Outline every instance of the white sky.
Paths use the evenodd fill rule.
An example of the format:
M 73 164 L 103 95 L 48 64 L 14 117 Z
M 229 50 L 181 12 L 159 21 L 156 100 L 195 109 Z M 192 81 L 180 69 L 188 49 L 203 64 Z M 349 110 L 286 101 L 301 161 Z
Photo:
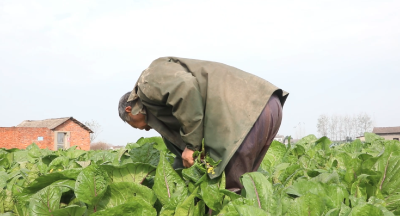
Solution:
M 140 73 L 155 59 L 162 56 L 175 56 L 216 61 L 231 65 L 259 76 L 291 93 L 283 110 L 284 119 L 279 133 L 285 135 L 295 135 L 295 126 L 302 125 L 306 134 L 317 134 L 316 121 L 320 114 L 356 114 L 364 111 L 374 117 L 375 126 L 400 126 L 400 120 L 400 18 L 400 0 L 346 0 L 262 1 L 205 0 L 199 1 L 158 1 L 52 0 L 0 0 L 0 127 L 14 126 L 25 120 L 36 120 L 72 116 L 82 122 L 93 119 L 102 124 L 103 130 L 98 139 L 116 145 L 124 145 L 128 142 L 134 142 L 140 137 L 157 136 L 156 132 L 146 132 L 134 129 L 120 120 L 117 113 L 117 103 L 122 94 L 132 89 Z

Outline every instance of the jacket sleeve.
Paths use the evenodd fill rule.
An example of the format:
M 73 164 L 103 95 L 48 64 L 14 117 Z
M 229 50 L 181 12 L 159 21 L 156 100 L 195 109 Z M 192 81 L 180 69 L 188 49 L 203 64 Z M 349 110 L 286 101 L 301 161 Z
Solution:
M 163 66 L 150 67 L 143 75 L 138 85 L 140 90 L 146 97 L 147 103 L 162 106 L 167 106 L 171 108 L 172 114 L 180 123 L 180 134 L 187 147 L 192 150 L 200 150 L 203 137 L 203 123 L 204 107 L 202 98 L 197 80 L 191 73 L 186 71 L 181 65 L 172 62 L 161 65 Z

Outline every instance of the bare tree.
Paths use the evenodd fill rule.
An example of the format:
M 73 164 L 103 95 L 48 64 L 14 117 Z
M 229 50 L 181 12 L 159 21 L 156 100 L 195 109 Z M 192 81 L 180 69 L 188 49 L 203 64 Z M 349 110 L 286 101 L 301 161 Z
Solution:
M 320 115 L 318 119 L 317 124 L 318 133 L 323 136 L 327 136 L 329 134 L 330 139 L 335 141 L 344 140 L 350 140 L 356 137 L 361 136 L 366 132 L 371 132 L 373 127 L 373 122 L 371 116 L 365 113 L 359 113 L 361 114 L 351 116 L 347 115 L 343 116 L 333 115 L 329 116 L 324 114 L 325 115 Z
M 361 134 L 359 135 L 363 135 L 363 133 L 367 132 L 371 132 L 373 127 L 373 123 L 371 118 L 368 114 L 364 113 L 360 113 L 358 116 L 358 122 L 360 129 Z
M 345 135 L 345 129 L 344 116 L 338 116 L 338 137 L 340 141 L 344 140 L 346 136 Z
M 90 150 L 107 150 L 111 148 L 109 147 L 113 146 L 107 143 L 103 142 L 100 141 L 100 142 L 91 143 Z
M 358 137 L 360 133 L 360 128 L 357 126 L 359 126 L 358 121 L 357 115 L 353 115 L 353 117 L 351 119 L 351 125 L 353 129 L 353 132 L 352 137 Z
M 332 115 L 330 121 L 329 129 L 331 136 L 330 138 L 336 141 L 337 141 L 338 137 L 338 129 L 339 119 L 337 115 Z
M 343 125 L 344 135 L 346 139 L 352 137 L 352 126 L 351 117 L 349 115 L 345 115 L 343 118 L 342 123 Z
M 85 125 L 91 129 L 94 132 L 90 134 L 90 140 L 92 144 L 93 142 L 98 136 L 102 131 L 102 127 L 101 126 L 98 122 L 94 120 L 92 120 L 84 122 Z
M 326 115 L 320 115 L 318 119 L 317 127 L 318 131 L 321 136 L 328 136 L 329 119 L 330 118 Z

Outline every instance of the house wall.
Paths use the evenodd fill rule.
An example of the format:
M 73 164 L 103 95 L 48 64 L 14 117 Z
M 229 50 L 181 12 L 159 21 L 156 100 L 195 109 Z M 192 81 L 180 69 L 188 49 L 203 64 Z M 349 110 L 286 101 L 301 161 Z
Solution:
M 90 133 L 86 130 L 73 121 L 72 120 L 68 120 L 53 130 L 54 131 L 66 131 L 70 132 L 69 143 L 71 147 L 75 145 L 78 146 L 78 149 L 86 150 L 90 150 Z M 53 140 L 54 138 L 54 132 L 53 134 Z
M 9 149 L 14 148 L 25 149 L 29 145 L 33 143 L 37 144 L 41 148 L 47 148 L 53 150 L 53 135 L 52 131 L 47 128 L 20 127 L 0 127 L 0 148 L 5 148 Z M 43 137 L 43 140 L 41 141 L 38 140 L 38 137 Z
M 400 133 L 396 133 L 398 134 L 376 134 L 378 135 L 385 138 L 385 140 L 393 140 L 393 138 L 399 138 L 400 140 Z

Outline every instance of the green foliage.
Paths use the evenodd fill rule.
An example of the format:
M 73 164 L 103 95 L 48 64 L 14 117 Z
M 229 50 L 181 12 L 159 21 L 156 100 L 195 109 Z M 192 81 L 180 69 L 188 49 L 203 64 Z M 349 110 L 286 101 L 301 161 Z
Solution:
M 82 171 L 78 176 L 76 180 L 75 189 L 75 193 L 77 198 L 82 201 L 90 205 L 96 205 L 103 197 L 108 187 L 110 180 L 108 175 L 106 171 L 101 167 L 97 165 L 92 165 L 82 170 Z
M 161 155 L 159 164 L 157 168 L 154 183 L 153 189 L 161 203 L 164 205 L 172 206 L 176 207 L 181 201 L 185 199 L 188 194 L 188 190 L 186 186 L 185 182 L 172 167 L 166 158 L 163 152 Z
M 21 216 L 44 215 L 170 215 L 190 215 L 194 216 L 215 215 L 228 215 L 232 216 L 247 215 L 282 215 L 286 216 L 299 215 L 352 216 L 367 215 L 400 216 L 400 143 L 396 141 L 387 141 L 373 133 L 365 133 L 366 143 L 358 140 L 333 146 L 327 137 L 317 138 L 313 135 L 306 136 L 298 142 L 287 146 L 275 141 L 271 145 L 261 164 L 258 172 L 246 173 L 240 179 L 244 187 L 240 195 L 225 189 L 226 180 L 225 175 L 212 179 L 208 175 L 220 162 L 212 160 L 204 151 L 195 152 L 195 164 L 190 168 L 178 170 L 172 168 L 173 154 L 168 151 L 161 137 L 143 138 L 119 150 L 93 151 L 78 150 L 74 147 L 67 150 L 50 151 L 33 144 L 24 150 L 14 149 L 0 149 L 0 215 L 17 215 Z

